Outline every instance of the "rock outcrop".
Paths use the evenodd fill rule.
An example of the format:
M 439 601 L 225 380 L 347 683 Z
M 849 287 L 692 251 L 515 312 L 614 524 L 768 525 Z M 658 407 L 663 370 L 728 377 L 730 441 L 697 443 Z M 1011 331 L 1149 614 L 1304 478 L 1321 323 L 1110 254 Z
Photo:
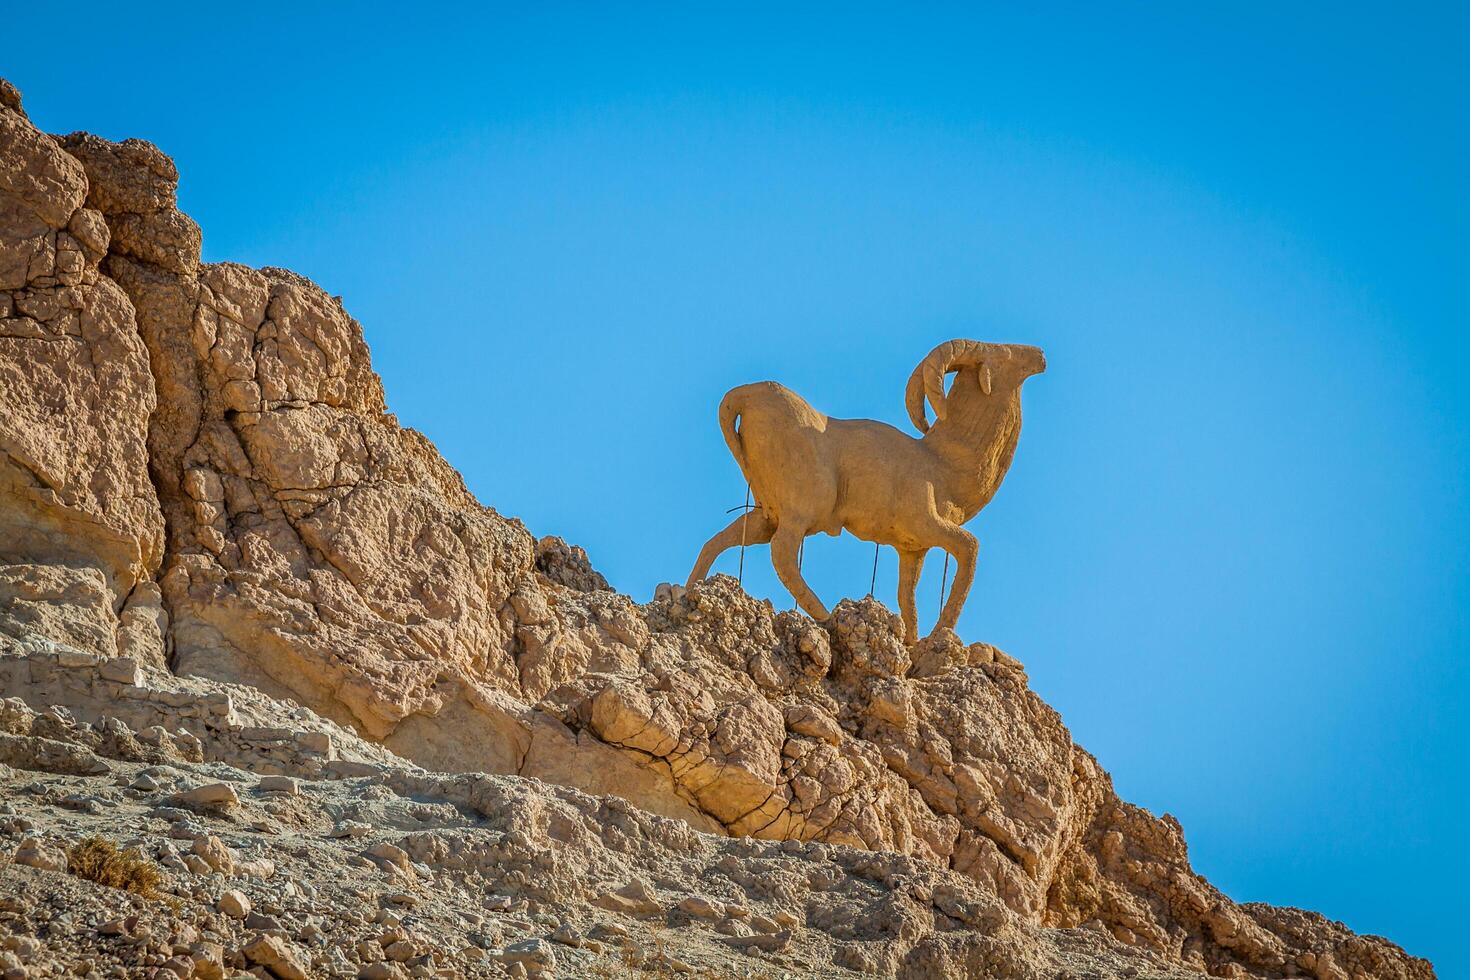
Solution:
M 337 298 L 287 270 L 200 262 L 200 229 L 177 208 L 174 164 L 150 143 L 42 134 L 26 119 L 14 88 L 0 85 L 0 638 L 0 671 L 13 719 L 53 712 L 54 722 L 10 721 L 11 738 L 51 739 L 63 748 L 0 743 L 8 766 L 85 777 L 97 757 L 201 765 L 213 760 L 260 774 L 343 780 L 372 769 L 396 795 L 444 801 L 476 815 L 447 838 L 389 841 L 365 859 L 376 870 L 429 866 L 430 874 L 481 875 L 516 849 L 473 820 L 503 820 L 497 807 L 522 808 L 549 858 L 496 885 L 543 900 L 677 926 L 742 918 L 700 892 L 660 897 L 709 862 L 749 896 L 756 888 L 795 918 L 774 930 L 727 927 L 721 948 L 771 956 L 801 946 L 805 973 L 1028 976 L 1071 967 L 1201 971 L 1220 976 L 1430 977 L 1429 964 L 1307 912 L 1233 903 L 1191 870 L 1180 825 L 1120 801 L 1104 771 L 1028 686 L 1023 666 L 1003 652 L 944 631 L 908 648 L 901 619 L 873 600 L 841 603 L 824 625 L 753 599 L 725 576 L 639 604 L 609 588 L 578 547 L 542 537 L 477 502 L 429 442 L 389 414 L 360 329 Z M 588 834 L 622 854 L 617 874 L 663 875 L 615 889 L 577 850 Z M 538 946 L 480 965 L 543 969 Z M 270 966 L 268 944 L 241 949 L 242 965 Z M 867 896 L 857 906 L 816 897 L 852 887 Z M 747 862 L 787 862 L 764 878 Z M 148 689 L 195 691 L 154 699 Z
M 0 561 L 38 555 L 45 567 L 0 570 L 0 621 L 43 624 L 81 647 L 111 656 L 125 651 L 162 662 L 162 635 L 142 628 L 161 611 L 153 580 L 164 554 L 163 520 L 148 469 L 145 440 L 157 400 L 148 358 L 127 295 L 98 268 L 112 246 L 109 228 L 101 213 L 88 205 L 88 179 L 80 162 L 30 125 L 11 86 L 0 94 L 0 378 Z

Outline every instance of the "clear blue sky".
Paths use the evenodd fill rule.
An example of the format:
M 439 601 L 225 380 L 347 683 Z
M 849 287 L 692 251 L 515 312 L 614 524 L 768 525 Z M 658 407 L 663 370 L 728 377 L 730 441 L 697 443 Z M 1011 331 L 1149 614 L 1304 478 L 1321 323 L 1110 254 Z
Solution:
M 933 8 L 924 15 L 856 5 L 769 7 L 415 11 L 409 6 L 140 8 L 82 4 L 10 10 L 4 66 L 42 127 L 153 139 L 180 163 L 182 205 L 204 226 L 206 258 L 290 266 L 340 294 L 363 323 L 398 417 L 429 434 L 487 504 L 584 545 L 619 588 L 646 599 L 659 581 L 679 580 L 744 488 L 718 434 L 714 406 L 731 385 L 769 377 L 787 383 L 829 414 L 903 421 L 902 383 L 934 343 L 957 335 L 1044 345 L 1051 370 L 1027 385 L 1021 450 L 999 497 L 974 523 L 982 561 L 960 632 L 1010 650 L 1129 799 L 1182 819 L 1196 867 L 1235 898 L 1306 906 L 1434 958 L 1444 977 L 1470 976 L 1463 940 L 1467 727 L 1462 712 L 1470 685 L 1470 264 L 1467 260 L 1467 19 L 1463 5 L 1026 5 L 1028 13 Z M 872 551 L 861 542 L 820 538 L 808 546 L 809 577 L 828 602 L 866 592 Z M 762 548 L 747 565 L 749 587 L 787 605 Z M 925 617 L 938 607 L 937 559 L 920 590 Z M 878 593 L 891 602 L 896 565 L 884 554 Z

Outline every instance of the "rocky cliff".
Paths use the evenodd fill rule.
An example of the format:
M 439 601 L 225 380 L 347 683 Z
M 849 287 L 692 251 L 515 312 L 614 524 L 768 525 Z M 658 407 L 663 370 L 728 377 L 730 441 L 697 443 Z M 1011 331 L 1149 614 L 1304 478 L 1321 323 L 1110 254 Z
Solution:
M 563 974 L 596 975 L 598 941 L 565 942 L 584 918 L 616 938 L 619 917 L 655 922 L 662 942 L 696 952 L 618 958 L 617 970 L 704 969 L 739 950 L 798 974 L 947 976 L 1174 975 L 1425 978 L 1430 964 L 1310 912 L 1234 903 L 1191 870 L 1180 824 L 1125 803 L 1006 653 L 944 632 L 908 649 L 897 617 L 875 601 L 843 602 L 825 625 L 752 599 L 727 577 L 640 604 L 611 590 L 581 550 L 481 506 L 431 444 L 389 414 L 359 326 L 336 298 L 288 270 L 200 262 L 200 228 L 176 208 L 174 164 L 150 143 L 41 133 L 27 120 L 16 89 L 0 81 L 0 672 L 7 698 L 0 755 L 10 770 L 111 787 L 112 798 L 50 828 L 44 781 L 28 816 L 12 810 L 9 830 L 33 856 L 86 829 L 128 841 L 175 876 L 170 929 L 218 937 L 220 972 L 247 967 L 277 975 L 490 975 L 549 971 L 560 943 Z M 389 876 L 422 912 L 431 951 L 395 959 L 268 924 L 252 932 L 214 908 L 227 860 L 191 865 L 137 827 L 170 791 L 145 765 L 197 782 L 223 766 L 232 799 L 208 812 L 268 850 L 278 835 L 249 829 L 251 772 L 296 780 L 290 795 L 318 801 L 293 817 L 293 833 L 337 842 L 312 820 L 355 805 L 380 854 L 305 849 L 322 860 L 322 889 L 345 874 Z M 562 936 L 525 937 L 545 958 L 468 940 L 456 887 L 475 905 L 493 885 L 511 908 L 556 909 Z M 40 859 L 23 861 L 35 895 L 78 887 Z M 267 939 L 297 958 L 282 966 L 246 954 Z M 432 815 L 410 836 L 388 798 Z M 110 937 L 57 945 L 103 962 Z M 172 951 L 185 975 L 213 975 L 214 963 Z M 448 956 L 448 935 L 481 955 Z M 193 900 L 209 925 L 181 921 Z

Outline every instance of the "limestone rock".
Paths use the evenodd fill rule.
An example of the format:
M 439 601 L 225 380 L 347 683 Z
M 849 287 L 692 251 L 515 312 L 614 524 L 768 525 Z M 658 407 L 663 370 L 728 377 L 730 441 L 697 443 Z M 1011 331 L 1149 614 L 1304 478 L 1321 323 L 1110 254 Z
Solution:
M 0 483 L 0 562 L 43 563 L 100 571 L 115 611 L 137 583 L 151 577 L 163 555 L 163 520 L 149 474 L 145 439 L 156 400 L 149 362 L 126 294 L 98 270 L 106 235 L 99 215 L 84 206 L 90 186 L 82 165 L 10 105 L 0 104 L 0 291 Z M 93 646 L 112 647 L 114 642 L 90 637 Z
M 592 565 L 584 549 L 555 536 L 544 536 L 536 542 L 536 567 L 550 582 L 581 592 L 606 591 L 610 589 L 607 581 Z
M 295 952 L 285 941 L 270 935 L 261 935 L 244 946 L 241 951 L 248 962 L 263 967 L 280 980 L 309 980 L 311 975 L 299 961 Z
M 250 914 L 252 905 L 249 899 L 241 892 L 237 890 L 227 890 L 221 896 L 217 905 L 220 912 L 234 919 L 244 919 Z
M 13 859 L 16 864 L 36 868 L 41 870 L 63 872 L 67 870 L 67 858 L 63 851 L 36 838 L 27 838 L 21 842 L 14 855 Z
M 32 634 L 45 636 L 100 657 L 116 656 L 119 621 L 112 611 L 113 594 L 102 571 L 95 567 L 70 568 L 65 565 L 29 563 L 0 566 L 0 631 L 16 638 Z
M 209 808 L 236 806 L 239 802 L 237 791 L 228 783 L 215 782 L 202 785 L 177 795 L 173 801 L 179 805 L 188 807 Z

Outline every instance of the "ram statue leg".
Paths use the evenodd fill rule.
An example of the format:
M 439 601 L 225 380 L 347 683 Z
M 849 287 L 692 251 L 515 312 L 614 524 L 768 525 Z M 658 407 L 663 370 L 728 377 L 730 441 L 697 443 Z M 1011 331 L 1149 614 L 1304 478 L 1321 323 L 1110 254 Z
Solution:
M 771 540 L 776 527 L 758 507 L 738 517 L 729 525 L 713 536 L 703 547 L 686 584 L 686 588 L 704 579 L 715 560 L 725 551 L 732 547 L 739 547 L 743 543 L 747 545 L 765 544 Z
M 771 549 L 772 561 L 778 576 L 803 610 L 814 619 L 820 622 L 829 618 L 830 613 L 801 576 L 798 561 L 799 550 L 806 535 L 805 524 L 798 529 L 794 523 L 782 523 L 771 539 Z
M 942 525 L 940 540 L 943 548 L 956 559 L 957 569 L 953 585 L 948 598 L 941 611 L 936 627 L 954 628 L 965 602 L 973 580 L 979 548 L 978 541 L 973 534 L 961 527 L 947 523 Z
M 899 570 L 898 599 L 900 610 L 905 627 L 906 641 L 910 646 L 918 640 L 915 594 L 917 584 L 927 553 L 922 550 L 899 552 Z

